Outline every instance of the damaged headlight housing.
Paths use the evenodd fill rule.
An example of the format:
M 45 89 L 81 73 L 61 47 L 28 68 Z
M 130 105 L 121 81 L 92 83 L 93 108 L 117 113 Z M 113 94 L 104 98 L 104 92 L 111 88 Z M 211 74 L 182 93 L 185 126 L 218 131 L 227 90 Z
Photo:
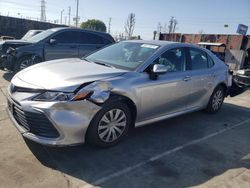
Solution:
M 6 54 L 15 55 L 16 53 L 16 49 L 11 47 L 9 47 L 6 52 Z
M 77 101 L 87 99 L 91 100 L 97 103 L 102 103 L 106 101 L 109 98 L 111 87 L 109 83 L 105 82 L 97 81 L 99 82 L 94 82 L 79 90 L 76 94 L 74 93 L 70 93 L 58 92 L 48 91 L 41 94 L 35 97 L 33 100 L 38 101 Z
M 245 74 L 245 70 L 239 70 L 238 69 L 237 74 L 244 75 Z
M 71 100 L 74 96 L 74 93 L 70 93 L 58 92 L 46 91 L 48 92 L 45 92 L 35 97 L 33 100 L 38 101 L 67 101 Z
M 74 96 L 73 100 L 82 100 L 88 98 L 93 101 L 97 103 L 102 103 L 106 101 L 109 97 L 111 88 L 111 86 L 108 82 L 98 81 L 96 82 L 94 82 L 79 90 L 75 96 Z

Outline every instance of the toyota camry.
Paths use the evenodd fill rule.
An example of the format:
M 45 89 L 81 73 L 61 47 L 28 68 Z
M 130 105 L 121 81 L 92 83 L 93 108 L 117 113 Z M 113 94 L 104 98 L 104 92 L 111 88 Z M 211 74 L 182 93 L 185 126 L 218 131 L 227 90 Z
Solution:
M 34 65 L 19 72 L 12 80 L 8 90 L 8 112 L 15 125 L 24 137 L 39 143 L 47 145 L 72 145 L 89 142 L 102 147 L 111 146 L 122 140 L 132 126 L 137 127 L 190 112 L 204 109 L 209 113 L 217 113 L 221 107 L 231 83 L 228 67 L 211 52 L 196 45 L 163 41 L 125 41 L 114 44 L 89 55 L 81 59 L 76 58 L 55 60 Z

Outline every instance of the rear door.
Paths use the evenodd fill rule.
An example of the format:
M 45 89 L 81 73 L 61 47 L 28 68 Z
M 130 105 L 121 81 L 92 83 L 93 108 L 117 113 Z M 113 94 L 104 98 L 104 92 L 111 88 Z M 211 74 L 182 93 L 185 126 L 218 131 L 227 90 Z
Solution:
M 187 107 L 190 108 L 198 108 L 203 106 L 207 104 L 210 97 L 213 91 L 213 85 L 215 78 L 215 72 L 213 68 L 214 64 L 214 63 L 211 57 L 204 51 L 200 49 L 196 48 L 188 48 L 187 54 L 188 52 L 188 58 L 187 58 L 191 68 L 190 73 L 190 90 Z
M 94 33 L 89 32 L 85 31 L 81 31 L 80 33 L 79 31 L 79 42 L 78 40 L 79 46 L 78 45 L 79 53 L 79 57 L 82 57 L 86 55 L 103 47 L 108 44 L 105 44 L 105 40 L 100 36 Z
M 44 52 L 45 60 L 49 60 L 65 58 L 78 57 L 78 33 L 80 32 L 74 31 L 63 31 L 55 35 L 47 41 L 44 48 Z M 50 39 L 54 39 L 55 41 L 55 43 L 54 44 L 50 44 L 49 41 Z

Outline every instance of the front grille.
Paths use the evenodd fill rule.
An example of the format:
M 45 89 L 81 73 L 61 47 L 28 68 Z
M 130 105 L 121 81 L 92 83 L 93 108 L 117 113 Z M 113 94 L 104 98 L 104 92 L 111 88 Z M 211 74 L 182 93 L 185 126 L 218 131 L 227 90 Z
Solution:
M 21 107 L 15 104 L 11 104 L 11 102 L 8 102 L 8 106 L 11 110 L 15 119 L 19 125 L 26 129 L 28 131 L 36 135 L 51 138 L 55 138 L 59 137 L 59 134 L 52 124 L 44 114 L 42 113 L 36 112 L 38 113 L 28 112 L 24 112 Z

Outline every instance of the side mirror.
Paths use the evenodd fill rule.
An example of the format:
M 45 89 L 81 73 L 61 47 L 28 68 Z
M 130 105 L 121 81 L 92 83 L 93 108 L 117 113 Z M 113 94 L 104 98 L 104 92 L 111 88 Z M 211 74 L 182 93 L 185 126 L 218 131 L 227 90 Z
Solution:
M 55 39 L 50 39 L 49 42 L 50 45 L 55 45 L 57 42 L 57 40 Z
M 167 71 L 167 67 L 165 65 L 159 64 L 155 64 L 153 67 L 152 72 L 155 74 L 165 74 Z
M 149 75 L 149 78 L 152 80 L 157 80 L 158 76 L 158 75 L 163 74 L 165 74 L 167 71 L 167 67 L 164 65 L 160 64 L 156 64 L 154 65 L 153 65 L 152 69 Z

